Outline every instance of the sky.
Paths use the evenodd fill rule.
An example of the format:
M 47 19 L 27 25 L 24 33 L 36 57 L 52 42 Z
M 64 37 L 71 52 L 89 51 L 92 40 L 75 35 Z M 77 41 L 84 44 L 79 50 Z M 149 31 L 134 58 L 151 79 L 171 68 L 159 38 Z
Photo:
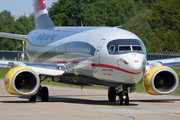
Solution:
M 33 8 L 32 3 L 33 5 L 33 0 L 0 0 L 0 14 L 3 10 L 7 10 L 10 11 L 13 15 L 14 17 L 14 14 L 16 19 L 22 15 L 28 15 L 30 11 L 31 14 L 33 12 Z M 55 2 L 58 0 L 46 0 L 46 6 L 49 7 L 54 3 L 51 2 Z M 29 12 L 24 12 L 24 11 L 28 11 Z

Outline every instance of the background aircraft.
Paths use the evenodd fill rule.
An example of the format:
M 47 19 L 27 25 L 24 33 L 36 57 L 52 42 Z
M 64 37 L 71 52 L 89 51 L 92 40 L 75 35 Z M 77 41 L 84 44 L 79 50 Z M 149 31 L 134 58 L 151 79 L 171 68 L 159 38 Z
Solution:
M 101 85 L 109 87 L 108 96 L 109 101 L 115 101 L 117 96 L 119 96 L 119 104 L 122 105 L 125 101 L 125 105 L 129 105 L 128 87 L 131 92 L 135 91 L 136 85 L 141 79 L 143 76 L 144 82 L 144 87 L 148 93 L 156 95 L 161 95 L 173 93 L 178 88 L 179 82 L 178 76 L 172 69 L 166 66 L 179 65 L 180 58 L 172 59 L 148 61 L 146 59 L 146 50 L 142 41 L 134 34 L 128 31 L 114 27 L 55 27 L 48 15 L 45 3 L 45 0 L 34 0 L 35 30 L 31 31 L 28 35 L 21 35 L 5 33 L 0 33 L 0 37 L 5 37 L 22 40 L 26 41 L 26 51 L 30 62 L 0 61 L 0 67 L 9 67 L 10 71 L 5 75 L 5 85 L 8 92 L 15 95 L 28 96 L 30 101 L 36 101 L 36 97 L 37 95 L 41 97 L 42 101 L 48 101 L 49 95 L 47 87 L 42 87 L 41 83 L 44 79 L 41 77 L 49 78 L 53 81 L 84 86 L 85 85 Z

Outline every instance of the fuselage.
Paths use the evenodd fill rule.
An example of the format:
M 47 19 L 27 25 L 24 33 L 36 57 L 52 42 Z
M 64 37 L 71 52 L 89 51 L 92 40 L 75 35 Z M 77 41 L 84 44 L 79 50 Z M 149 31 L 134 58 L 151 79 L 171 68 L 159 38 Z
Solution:
M 26 50 L 30 61 L 33 62 L 49 63 L 58 64 L 65 64 L 68 69 L 67 74 L 72 76 L 69 81 L 66 77 L 61 77 L 62 82 L 69 83 L 70 80 L 78 84 L 97 84 L 109 86 L 117 86 L 122 83 L 133 84 L 139 82 L 143 75 L 145 67 L 146 59 L 146 51 L 143 43 L 137 36 L 130 32 L 125 30 L 114 27 L 56 27 L 53 29 L 37 29 L 29 33 L 28 38 L 26 45 Z M 59 82 L 60 77 L 54 79 Z

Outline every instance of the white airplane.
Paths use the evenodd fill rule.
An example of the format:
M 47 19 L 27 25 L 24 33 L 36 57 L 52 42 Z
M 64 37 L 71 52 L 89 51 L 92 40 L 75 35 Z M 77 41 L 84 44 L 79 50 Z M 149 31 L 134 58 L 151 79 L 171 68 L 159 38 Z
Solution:
M 25 96 L 29 96 L 29 101 L 36 101 L 36 95 L 40 96 L 42 101 L 48 101 L 49 96 L 47 87 L 42 87 L 41 83 L 44 79 L 40 78 L 43 76 L 46 78 L 50 78 L 52 81 L 83 86 L 86 85 L 101 85 L 109 87 L 108 96 L 109 101 L 115 101 L 117 96 L 119 96 L 119 105 L 126 104 L 124 105 L 129 105 L 128 87 L 130 88 L 130 92 L 134 92 L 136 88 L 136 84 L 143 78 L 144 83 L 144 87 L 148 93 L 155 95 L 163 95 L 172 93 L 176 91 L 179 84 L 179 80 L 177 75 L 172 69 L 166 66 L 180 65 L 180 58 L 148 61 L 146 59 L 146 50 L 142 41 L 134 34 L 128 31 L 115 27 L 55 27 L 53 23 L 50 19 L 45 4 L 45 0 L 34 0 L 35 30 L 31 31 L 28 35 L 21 35 L 5 33 L 0 33 L 0 36 L 10 38 L 26 41 L 26 51 L 30 62 L 4 61 L 0 61 L 0 67 L 9 67 L 10 71 L 5 75 L 5 85 L 8 92 L 15 95 Z

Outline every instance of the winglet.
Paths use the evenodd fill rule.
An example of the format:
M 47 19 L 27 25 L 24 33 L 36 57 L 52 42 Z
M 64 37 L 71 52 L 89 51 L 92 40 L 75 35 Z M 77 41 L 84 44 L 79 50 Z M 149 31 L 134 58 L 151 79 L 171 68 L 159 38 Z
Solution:
M 33 0 L 34 15 L 35 17 L 35 27 L 36 29 L 40 29 L 49 28 L 47 29 L 51 28 L 54 28 L 55 26 L 49 17 L 46 7 L 45 0 Z

